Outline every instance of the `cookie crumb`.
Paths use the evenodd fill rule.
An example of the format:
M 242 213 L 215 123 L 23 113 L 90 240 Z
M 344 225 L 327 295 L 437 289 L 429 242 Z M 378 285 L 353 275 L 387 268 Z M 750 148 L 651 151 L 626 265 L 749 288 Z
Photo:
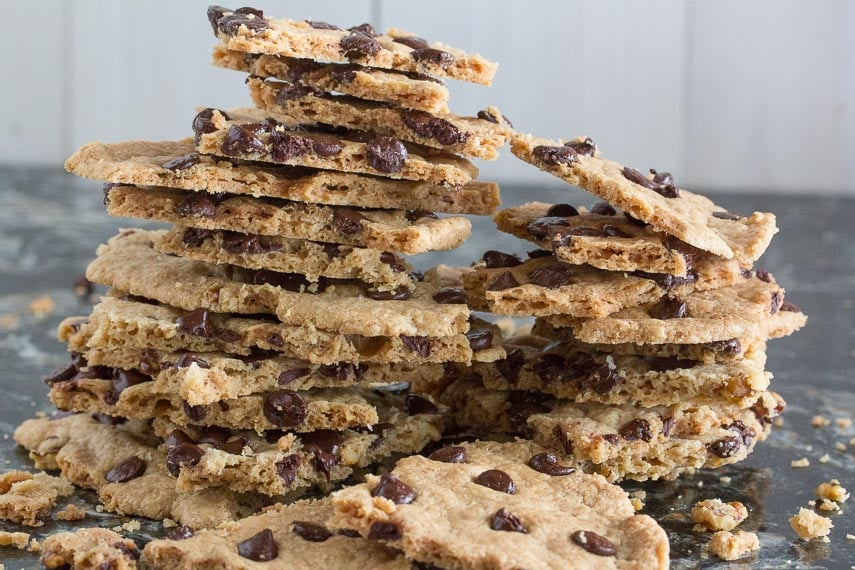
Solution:
M 723 476 L 719 478 L 719 481 L 724 484 L 728 484 L 731 483 L 732 479 L 731 477 L 727 476 Z
M 834 502 L 827 499 L 822 499 L 819 506 L 819 509 L 825 511 L 838 511 L 840 508 L 838 504 Z
M 48 316 L 54 311 L 55 307 L 53 299 L 49 295 L 45 295 L 37 298 L 30 302 L 29 307 L 30 311 L 35 317 L 40 319 Z
M 73 488 L 71 484 L 62 478 L 51 476 L 42 472 L 31 473 L 26 471 L 12 470 L 0 475 L 0 519 L 30 526 L 42 526 L 44 518 L 48 515 L 55 504 L 58 497 L 71 495 Z
M 121 527 L 123 529 L 127 532 L 138 532 L 141 528 L 141 523 L 137 520 L 132 520 L 123 524 Z
M 808 509 L 800 508 L 798 513 L 789 519 L 790 524 L 793 529 L 801 539 L 806 540 L 827 536 L 833 527 L 832 521 L 826 517 L 819 515 Z
M 841 503 L 847 501 L 850 495 L 845 488 L 840 485 L 838 480 L 834 479 L 829 482 L 824 482 L 817 486 L 816 491 L 816 495 L 821 498 Z
M 846 451 L 846 446 L 844 443 L 840 442 L 836 442 L 835 444 L 835 448 L 839 451 Z
M 780 427 L 783 425 L 784 421 L 783 417 L 779 416 L 773 420 L 773 425 L 776 427 Z
M 30 534 L 23 532 L 12 532 L 0 531 L 0 546 L 11 546 L 20 549 L 25 549 L 28 545 L 30 538 Z
M 163 528 L 174 528 L 178 526 L 178 523 L 172 519 L 168 518 L 164 518 L 166 519 L 163 519 L 162 524 Z
M 692 509 L 691 514 L 693 521 L 704 527 L 708 530 L 715 531 L 724 530 L 728 531 L 733 529 L 747 518 L 748 512 L 745 506 L 740 502 L 734 502 L 724 503 L 719 499 L 714 499 L 699 501 Z
M 5 313 L 0 316 L 0 330 L 4 330 L 9 331 L 17 329 L 19 324 L 20 319 L 17 315 L 10 313 Z
M 42 551 L 41 543 L 36 539 L 34 538 L 29 541 L 27 548 L 28 552 L 38 553 Z
M 821 415 L 815 415 L 812 419 L 812 426 L 816 428 L 825 427 L 832 423 L 828 419 Z
M 827 463 L 830 461 L 830 457 L 828 454 L 824 454 L 818 459 L 819 463 L 823 463 L 821 464 Z
M 68 504 L 64 509 L 57 512 L 54 516 L 57 520 L 68 521 L 75 521 L 82 520 L 86 515 L 85 511 L 73 504 Z
M 848 417 L 835 418 L 835 424 L 837 428 L 843 429 L 847 429 L 851 427 L 853 423 L 852 419 Z
M 793 460 L 791 463 L 791 467 L 794 468 L 805 468 L 809 466 L 810 465 L 810 461 L 805 457 L 797 460 Z
M 714 533 L 708 545 L 709 552 L 723 560 L 732 561 L 740 558 L 751 552 L 759 550 L 760 544 L 758 536 L 754 532 L 737 531 L 735 534 L 728 531 L 719 531 Z
M 846 535 L 846 539 L 851 541 L 855 541 L 855 535 L 847 533 Z

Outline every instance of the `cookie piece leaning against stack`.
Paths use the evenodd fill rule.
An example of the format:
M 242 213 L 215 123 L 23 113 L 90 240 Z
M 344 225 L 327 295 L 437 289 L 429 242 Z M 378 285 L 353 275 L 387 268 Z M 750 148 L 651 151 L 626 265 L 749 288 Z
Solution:
M 495 218 L 499 229 L 538 245 L 525 259 L 498 251 L 486 251 L 481 261 L 461 275 L 472 309 L 505 315 L 537 317 L 532 331 L 506 339 L 507 359 L 473 365 L 474 374 L 464 370 L 444 388 L 441 400 L 453 408 L 458 423 L 486 432 L 502 431 L 529 435 L 555 452 L 565 452 L 611 480 L 671 478 L 701 467 L 715 467 L 740 461 L 769 433 L 771 420 L 783 411 L 784 401 L 768 388 L 771 374 L 765 371 L 767 339 L 788 335 L 804 325 L 806 318 L 767 271 L 751 269 L 776 232 L 774 215 L 763 212 L 745 216 L 724 210 L 706 198 L 677 187 L 671 174 L 652 170 L 649 176 L 602 157 L 591 138 L 578 138 L 564 144 L 514 134 L 511 151 L 518 157 L 605 200 L 588 210 L 564 204 L 531 203 L 501 211 Z
M 511 132 L 500 112 L 490 107 L 477 119 L 450 115 L 446 108 L 448 92 L 438 78 L 450 77 L 490 84 L 496 66 L 480 57 L 437 45 L 419 47 L 417 37 L 378 35 L 366 24 L 347 32 L 329 24 L 266 19 L 259 10 L 211 7 L 207 14 L 218 40 L 216 64 L 252 72 L 247 82 L 258 107 L 224 111 L 207 107 L 192 118 L 192 137 L 176 142 L 87 143 L 66 162 L 71 173 L 104 181 L 104 201 L 109 214 L 174 224 L 167 230 L 125 229 L 99 248 L 86 276 L 109 290 L 89 316 L 66 318 L 58 330 L 72 361 L 47 377 L 52 403 L 69 415 L 30 420 L 15 435 L 41 465 L 59 469 L 71 482 L 97 490 L 107 509 L 157 518 L 170 517 L 195 529 L 238 517 L 278 497 L 290 498 L 314 486 L 324 490 L 397 454 L 414 454 L 443 435 L 444 409 L 428 397 L 410 393 L 406 382 L 418 378 L 423 386 L 441 375 L 443 362 L 492 361 L 505 355 L 493 326 L 471 318 L 462 290 L 440 290 L 414 272 L 404 255 L 459 247 L 470 234 L 470 221 L 456 214 L 492 214 L 500 203 L 497 184 L 475 180 L 478 170 L 466 157 L 494 159 Z

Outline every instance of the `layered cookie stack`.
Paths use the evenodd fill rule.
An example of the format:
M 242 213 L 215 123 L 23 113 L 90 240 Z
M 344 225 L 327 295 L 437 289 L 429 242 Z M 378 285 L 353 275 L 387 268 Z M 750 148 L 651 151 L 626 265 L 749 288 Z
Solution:
M 461 274 L 472 308 L 496 314 L 537 317 L 532 331 L 506 340 L 507 358 L 493 363 L 477 363 L 446 388 L 441 400 L 454 407 L 459 422 L 483 432 L 500 431 L 524 434 L 555 451 L 562 451 L 611 480 L 668 478 L 703 467 L 715 467 L 743 460 L 768 433 L 772 420 L 784 409 L 784 401 L 768 389 L 771 376 L 766 370 L 766 340 L 791 334 L 807 320 L 796 306 L 784 300 L 784 291 L 767 271 L 751 269 L 777 230 L 773 214 L 755 213 L 746 216 L 727 211 L 706 198 L 677 187 L 670 174 L 653 170 L 649 176 L 600 156 L 592 139 L 582 137 L 564 144 L 514 134 L 511 151 L 518 157 L 605 200 L 588 210 L 564 204 L 531 203 L 501 211 L 495 218 L 499 229 L 538 245 L 526 258 L 489 250 L 478 264 Z
M 491 108 L 470 119 L 447 113 L 448 91 L 438 78 L 455 78 L 489 84 L 497 66 L 481 58 L 401 33 L 378 35 L 367 24 L 346 31 L 325 23 L 265 19 L 259 10 L 210 8 L 207 15 L 221 44 L 216 49 L 216 64 L 253 72 L 247 82 L 259 108 L 228 111 L 206 108 L 192 120 L 194 138 L 175 142 L 131 142 L 85 145 L 66 162 L 68 171 L 102 181 L 108 214 L 175 224 L 167 230 L 125 229 L 100 248 L 86 276 L 110 290 L 88 316 L 66 319 L 58 331 L 73 360 L 47 378 L 52 402 L 71 416 L 30 420 L 15 435 L 42 467 L 57 468 L 75 484 L 97 489 L 108 509 L 155 518 L 168 517 L 197 528 L 236 518 L 273 498 L 340 481 L 395 454 L 414 454 L 443 434 L 442 410 L 427 398 L 408 393 L 404 380 L 429 385 L 441 363 L 496 359 L 505 356 L 492 325 L 471 318 L 461 289 L 440 289 L 413 271 L 403 255 L 456 248 L 470 235 L 470 221 L 456 214 L 491 214 L 500 203 L 496 184 L 474 180 L 478 169 L 464 156 L 494 159 L 510 131 L 499 111 Z

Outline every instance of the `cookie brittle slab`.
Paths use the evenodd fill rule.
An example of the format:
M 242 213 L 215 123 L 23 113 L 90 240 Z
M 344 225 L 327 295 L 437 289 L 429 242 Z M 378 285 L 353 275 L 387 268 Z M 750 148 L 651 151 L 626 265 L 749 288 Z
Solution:
M 425 210 L 450 213 L 492 214 L 500 203 L 498 186 L 493 182 L 473 181 L 459 188 L 451 189 L 426 182 L 401 180 L 266 163 L 258 163 L 197 154 L 191 138 L 179 141 L 129 141 L 109 144 L 94 142 L 83 145 L 65 162 L 65 169 L 78 176 L 103 180 L 112 184 L 166 187 L 220 193 L 269 197 L 302 202 L 370 208 Z
M 329 524 L 335 528 L 356 529 L 361 535 L 402 550 L 410 558 L 442 568 L 505 569 L 585 568 L 640 569 L 667 568 L 669 547 L 666 533 L 647 515 L 636 515 L 625 492 L 598 475 L 584 474 L 562 464 L 534 443 L 522 441 L 506 444 L 479 442 L 440 449 L 429 458 L 414 456 L 400 460 L 390 474 L 368 476 L 366 483 L 340 490 L 331 497 L 336 512 Z
M 669 173 L 652 171 L 649 176 L 601 156 L 592 140 L 581 137 L 564 144 L 517 133 L 512 139 L 511 150 L 515 156 L 571 184 L 578 186 L 599 197 L 637 219 L 647 223 L 656 230 L 675 237 L 695 247 L 722 257 L 748 263 L 755 261 L 765 250 L 777 230 L 774 214 L 757 212 L 744 216 L 730 212 L 705 197 L 677 187 Z

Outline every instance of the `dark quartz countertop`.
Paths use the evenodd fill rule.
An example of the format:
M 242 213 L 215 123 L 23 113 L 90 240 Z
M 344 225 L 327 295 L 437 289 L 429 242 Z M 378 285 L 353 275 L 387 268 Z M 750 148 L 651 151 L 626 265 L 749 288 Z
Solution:
M 811 316 L 807 328 L 790 338 L 770 342 L 768 364 L 775 377 L 771 386 L 788 401 L 783 423 L 744 463 L 724 469 L 704 472 L 672 482 L 626 483 L 627 490 L 644 489 L 647 493 L 645 512 L 655 517 L 670 532 L 673 568 L 825 568 L 848 569 L 855 565 L 855 541 L 847 540 L 846 533 L 855 534 L 855 518 L 850 511 L 855 499 L 830 516 L 835 524 L 830 543 L 798 541 L 787 520 L 814 497 L 816 484 L 836 477 L 849 491 L 855 490 L 855 445 L 850 444 L 855 428 L 811 427 L 811 418 L 818 413 L 830 419 L 855 416 L 855 225 L 855 198 L 754 194 L 715 196 L 723 206 L 736 211 L 767 210 L 777 213 L 780 232 L 759 265 L 772 271 L 787 290 L 787 297 Z M 76 298 L 71 288 L 98 246 L 119 228 L 146 225 L 133 220 L 109 218 L 103 210 L 99 183 L 79 180 L 59 170 L 0 169 L 0 391 L 0 469 L 33 469 L 25 453 L 14 445 L 11 435 L 18 424 L 38 412 L 50 412 L 43 375 L 67 358 L 64 347 L 55 340 L 55 327 L 64 316 L 88 313 L 92 304 Z M 702 550 L 710 535 L 693 533 L 688 511 L 697 500 L 718 497 L 725 501 L 740 500 L 749 507 L 750 517 L 740 528 L 759 532 L 762 549 L 746 562 L 725 563 L 709 557 Z M 497 232 L 489 218 L 473 218 L 474 232 L 467 244 L 455 251 L 418 256 L 413 261 L 421 269 L 436 263 L 469 264 L 488 248 L 521 253 L 531 248 L 527 243 Z M 589 204 L 594 200 L 583 193 L 552 186 L 535 188 L 507 186 L 502 188 L 506 206 L 533 200 Z M 79 491 L 71 500 L 86 509 L 89 516 L 79 523 L 48 522 L 42 527 L 27 530 L 37 538 L 75 526 L 117 526 L 129 518 L 94 511 L 94 493 Z M 8 569 L 37 567 L 37 555 L 0 546 L 0 557 Z M 125 534 L 141 543 L 161 533 L 161 524 L 143 520 L 141 530 Z M 29 303 L 46 295 L 55 303 L 52 313 L 36 318 Z M 811 462 L 809 469 L 792 469 L 789 462 L 806 456 Z M 22 530 L 14 525 L 0 521 L 0 530 Z M 845 452 L 834 448 L 837 442 L 846 444 Z M 827 453 L 830 459 L 823 463 L 818 460 Z

